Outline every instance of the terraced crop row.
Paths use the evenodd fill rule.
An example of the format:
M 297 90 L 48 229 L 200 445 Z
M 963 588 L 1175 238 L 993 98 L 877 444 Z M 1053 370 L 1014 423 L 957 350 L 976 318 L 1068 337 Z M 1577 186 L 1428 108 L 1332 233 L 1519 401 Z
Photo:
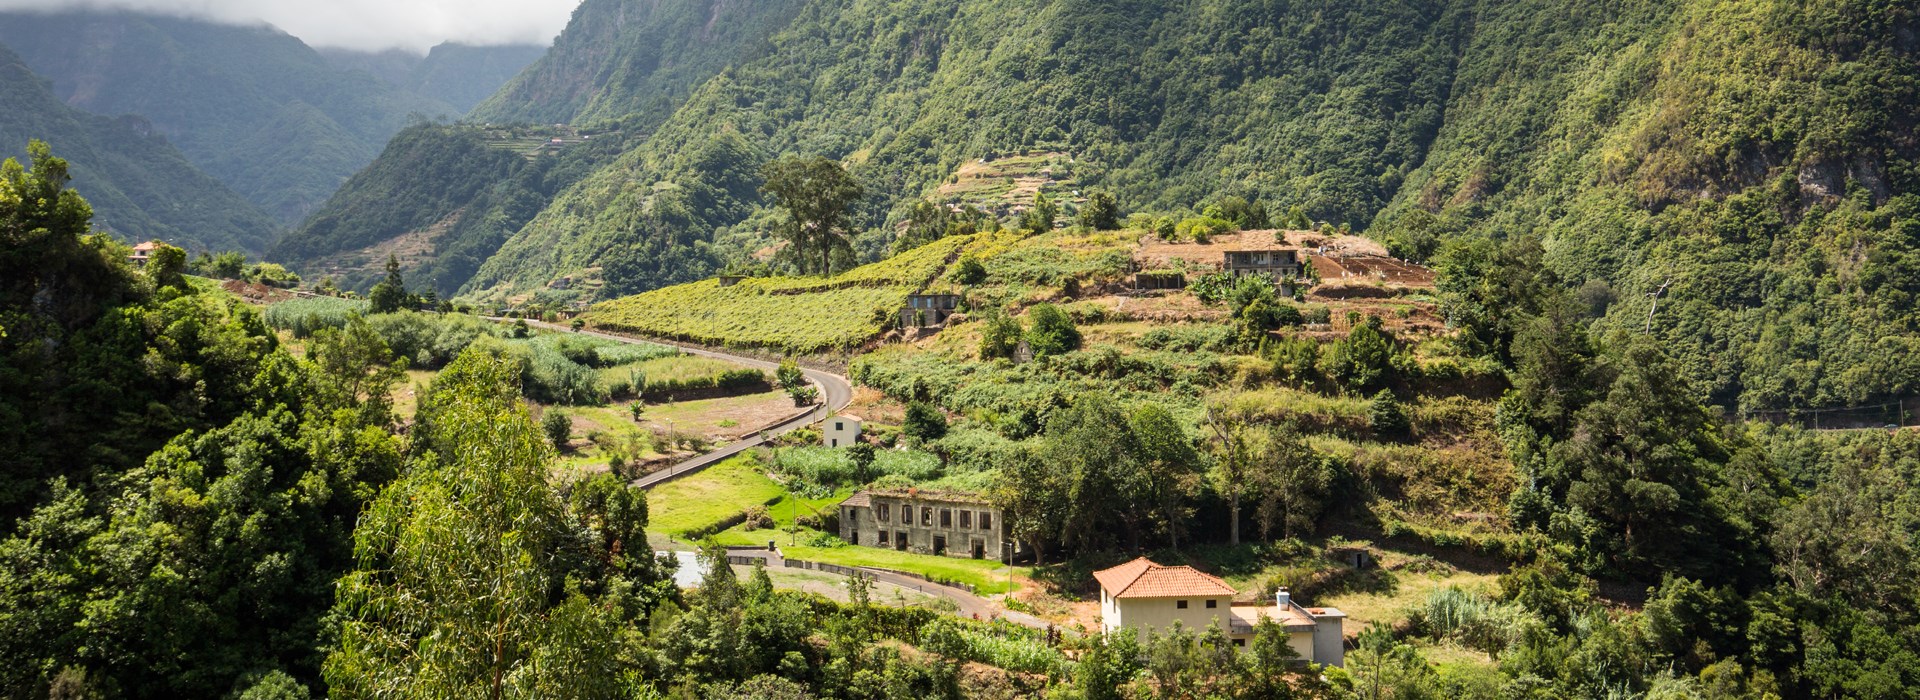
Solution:
M 882 333 L 893 313 L 905 304 L 906 297 L 940 274 L 957 252 L 971 241 L 971 237 L 952 237 L 828 279 L 749 278 L 727 287 L 713 279 L 665 288 L 598 304 L 585 315 L 586 321 L 597 328 L 653 335 L 717 346 L 774 348 L 791 353 L 809 354 L 857 347 Z

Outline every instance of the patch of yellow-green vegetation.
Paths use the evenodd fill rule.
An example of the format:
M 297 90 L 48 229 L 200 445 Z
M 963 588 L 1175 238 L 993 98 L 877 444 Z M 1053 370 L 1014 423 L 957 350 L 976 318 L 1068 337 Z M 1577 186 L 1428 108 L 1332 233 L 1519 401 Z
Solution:
M 404 379 L 394 387 L 392 395 L 394 414 L 403 420 L 412 419 L 417 412 L 419 399 L 438 372 L 434 370 L 407 370 Z
M 882 568 L 917 573 L 938 579 L 969 584 L 981 595 L 1004 593 L 1014 589 L 1008 578 L 1010 573 L 1016 577 L 1030 577 L 1031 567 L 1009 567 L 995 560 L 980 560 L 921 554 L 871 547 L 850 545 L 820 547 L 802 544 L 795 546 L 782 545 L 783 554 L 790 558 L 842 565 Z
M 741 513 L 748 507 L 763 505 L 785 494 L 785 488 L 767 477 L 753 457 L 740 457 L 723 462 L 700 472 L 656 486 L 648 494 L 650 529 L 678 536 L 713 526 Z
M 1235 394 L 1228 400 L 1228 409 L 1236 414 L 1250 416 L 1260 422 L 1291 422 L 1308 432 L 1340 432 L 1355 434 L 1365 432 L 1368 426 L 1370 401 L 1363 397 L 1348 395 L 1333 396 L 1287 387 L 1274 387 Z
M 754 394 L 646 405 L 641 420 L 665 428 L 670 424 L 673 432 L 702 434 L 722 429 L 720 423 L 732 419 L 739 427 L 756 428 L 804 409 L 794 407 L 791 398 L 781 391 L 774 390 Z M 622 412 L 629 410 L 622 406 L 616 408 Z
M 636 372 L 649 379 L 673 379 L 685 381 L 716 376 L 727 371 L 741 369 L 741 365 L 723 359 L 694 355 L 679 355 L 652 359 L 620 367 L 602 369 L 603 376 L 625 379 L 629 377 L 629 372 Z
M 781 567 L 772 567 L 767 570 L 770 579 L 776 589 L 789 590 L 819 594 L 836 601 L 845 602 L 849 601 L 848 577 L 802 569 L 789 569 Z M 938 606 L 940 599 L 922 592 L 882 582 L 876 582 L 870 594 L 870 600 L 873 604 L 897 607 L 923 607 Z M 744 580 L 752 571 L 751 567 L 735 566 L 736 573 Z
M 853 348 L 879 335 L 907 297 L 943 271 L 949 261 L 972 237 L 958 236 L 932 243 L 884 261 L 855 269 L 831 278 L 749 278 L 727 287 L 714 279 L 670 287 L 597 304 L 583 318 L 597 328 L 654 335 L 707 344 L 738 347 L 770 347 L 796 353 L 813 353 Z
M 1451 587 L 1490 595 L 1497 593 L 1497 575 L 1446 570 L 1439 570 L 1425 573 L 1402 570 L 1391 572 L 1394 582 L 1389 592 L 1353 592 L 1337 594 L 1308 603 L 1317 606 L 1328 606 L 1338 608 L 1347 615 L 1346 632 L 1353 635 L 1371 623 L 1392 624 L 1407 617 L 1408 612 L 1422 606 L 1433 591 Z
M 763 546 L 769 541 L 776 541 L 782 546 L 813 540 L 821 535 L 820 531 L 808 527 L 794 528 L 796 521 L 809 518 L 817 518 L 834 513 L 840 501 L 844 500 L 855 491 L 849 486 L 825 497 L 807 498 L 791 492 L 784 493 L 777 502 L 767 505 L 767 514 L 774 526 L 749 530 L 742 524 L 713 535 L 713 539 L 720 544 L 731 546 Z

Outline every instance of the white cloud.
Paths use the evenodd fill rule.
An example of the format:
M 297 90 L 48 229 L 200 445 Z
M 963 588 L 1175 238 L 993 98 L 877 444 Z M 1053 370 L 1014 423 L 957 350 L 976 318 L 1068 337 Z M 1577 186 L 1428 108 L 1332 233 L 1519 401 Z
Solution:
M 564 27 L 578 0 L 0 0 L 0 10 L 50 12 L 87 9 L 100 10 L 122 9 L 199 18 L 234 24 L 272 24 L 312 45 L 368 50 L 400 48 L 422 52 L 443 40 L 484 45 L 549 43 Z

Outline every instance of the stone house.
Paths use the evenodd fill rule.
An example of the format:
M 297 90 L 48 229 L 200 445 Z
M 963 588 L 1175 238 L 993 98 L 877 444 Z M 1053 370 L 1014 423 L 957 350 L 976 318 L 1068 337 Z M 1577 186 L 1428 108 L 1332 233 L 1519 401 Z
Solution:
M 851 544 L 938 555 L 1003 560 L 1011 547 L 1006 541 L 1001 511 L 982 498 L 966 494 L 938 493 L 908 489 L 904 490 L 873 490 L 858 492 L 839 504 L 840 538 Z
M 956 311 L 959 299 L 958 295 L 946 294 L 913 294 L 908 296 L 906 305 L 898 311 L 899 327 L 904 328 L 940 326 Z
M 1304 660 L 1323 665 L 1343 666 L 1344 649 L 1343 612 L 1333 608 L 1309 608 L 1294 601 L 1284 587 L 1277 591 L 1274 605 L 1235 605 L 1232 600 L 1237 591 L 1220 579 L 1187 566 L 1162 566 L 1143 557 L 1093 574 L 1101 588 L 1102 631 L 1109 632 L 1130 628 L 1144 638 L 1149 629 L 1168 629 L 1177 621 L 1188 629 L 1199 631 L 1217 623 L 1236 647 L 1245 648 L 1255 636 L 1256 626 L 1264 619 L 1274 619 L 1288 633 L 1289 645 Z

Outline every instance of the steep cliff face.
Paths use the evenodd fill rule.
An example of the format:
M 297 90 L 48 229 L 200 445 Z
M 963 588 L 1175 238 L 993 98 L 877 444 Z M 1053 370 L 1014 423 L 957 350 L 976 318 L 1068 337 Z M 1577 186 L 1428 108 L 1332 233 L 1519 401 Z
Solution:
M 797 0 L 589 0 L 580 3 L 568 27 L 541 59 L 472 111 L 472 119 L 497 123 L 578 123 L 630 120 L 645 128 L 665 118 L 697 85 L 729 65 L 763 52 L 767 36 L 786 25 L 803 2 Z

